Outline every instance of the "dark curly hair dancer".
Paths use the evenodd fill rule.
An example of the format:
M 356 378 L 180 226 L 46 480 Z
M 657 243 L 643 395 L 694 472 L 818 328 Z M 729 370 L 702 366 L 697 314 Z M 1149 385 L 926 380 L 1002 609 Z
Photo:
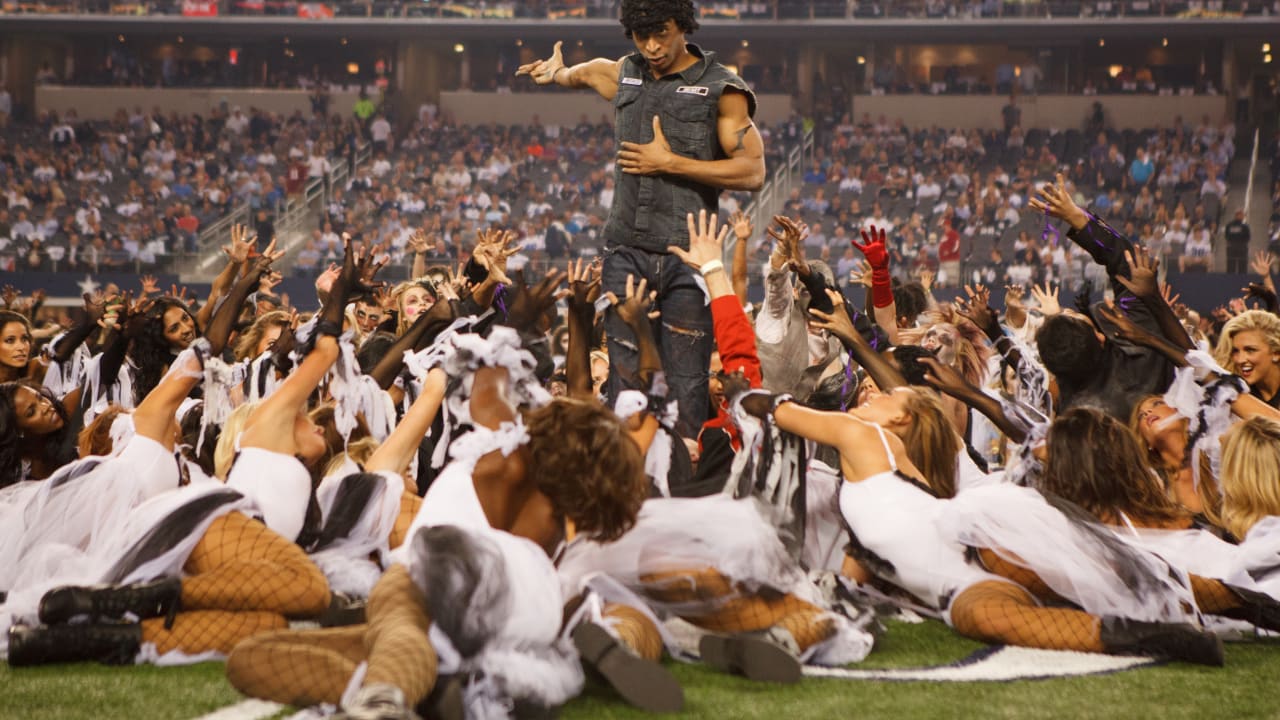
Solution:
M 42 479 L 58 468 L 76 458 L 76 426 L 65 407 L 48 390 L 29 380 L 0 383 L 0 487 L 11 485 L 25 479 Z M 23 462 L 30 463 L 30 469 L 24 473 Z
M 156 300 L 154 305 L 147 311 L 146 320 L 137 336 L 133 338 L 127 355 L 134 366 L 134 400 L 140 402 L 159 382 L 168 368 L 174 356 L 203 333 L 197 321 L 185 304 L 176 298 L 166 297 Z
M 700 27 L 692 0 L 624 0 L 621 5 L 620 19 L 626 38 L 631 39 L 636 35 L 647 36 L 656 34 L 662 30 L 668 20 L 673 20 L 679 30 L 686 34 L 691 34 Z

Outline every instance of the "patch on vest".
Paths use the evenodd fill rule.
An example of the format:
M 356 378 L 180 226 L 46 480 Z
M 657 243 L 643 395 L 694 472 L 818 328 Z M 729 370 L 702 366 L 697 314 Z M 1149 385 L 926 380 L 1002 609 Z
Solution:
M 621 84 L 632 85 L 642 85 L 643 83 L 641 78 L 625 77 L 621 79 Z
M 677 88 L 677 93 L 692 94 L 702 96 L 707 96 L 709 93 L 709 88 L 700 86 L 682 86 Z

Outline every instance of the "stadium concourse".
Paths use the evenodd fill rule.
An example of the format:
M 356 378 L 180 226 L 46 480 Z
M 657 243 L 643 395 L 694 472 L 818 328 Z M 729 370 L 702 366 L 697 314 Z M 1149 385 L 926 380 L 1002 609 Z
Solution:
M 1280 619 L 1280 178 L 1274 2 L 841 2 L 837 0 L 292 3 L 197 0 L 123 5 L 76 1 L 7 4 L 0 11 L 0 646 L 0 718 L 425 718 L 690 716 L 1131 717 L 1157 707 L 1172 717 L 1272 717 Z

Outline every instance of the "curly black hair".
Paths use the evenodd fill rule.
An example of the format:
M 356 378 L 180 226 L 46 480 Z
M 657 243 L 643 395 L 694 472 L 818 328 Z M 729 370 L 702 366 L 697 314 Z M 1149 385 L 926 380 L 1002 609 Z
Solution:
M 656 34 L 662 30 L 668 20 L 674 20 L 677 28 L 686 34 L 691 34 L 700 27 L 692 0 L 624 0 L 621 4 L 620 19 L 626 38 L 631 39 L 635 36 L 645 37 Z
M 928 383 L 924 379 L 930 368 L 921 362 L 922 357 L 936 358 L 935 354 L 918 345 L 900 345 L 892 348 L 893 358 L 897 363 L 899 371 L 910 385 L 928 387 Z
M 1063 314 L 1056 314 L 1047 318 L 1035 336 L 1037 347 L 1044 366 L 1060 380 L 1072 383 L 1082 383 L 1098 371 L 1103 351 L 1103 344 L 1097 339 L 1094 328 L 1088 321 Z
M 165 297 L 157 300 L 147 312 L 148 322 L 144 323 L 138 336 L 133 339 L 129 351 L 129 356 L 135 366 L 134 377 L 134 395 L 135 403 L 140 403 L 159 383 L 174 358 L 174 353 L 164 333 L 163 315 L 172 307 L 178 307 L 190 317 L 197 332 L 201 332 L 199 324 L 186 305 L 175 298 Z
M 24 446 L 30 447 L 38 443 L 34 438 L 21 436 L 15 403 L 15 397 L 18 389 L 25 388 L 43 396 L 51 402 L 63 422 L 62 428 L 39 439 L 39 454 L 48 467 L 57 468 L 77 458 L 74 438 L 78 431 L 74 426 L 64 407 L 49 390 L 29 380 L 12 382 L 0 383 L 0 488 L 12 485 L 22 480 L 22 450 Z

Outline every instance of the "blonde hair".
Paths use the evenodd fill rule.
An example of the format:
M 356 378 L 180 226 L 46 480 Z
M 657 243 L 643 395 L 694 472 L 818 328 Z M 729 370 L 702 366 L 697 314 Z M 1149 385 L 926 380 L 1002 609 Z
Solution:
M 438 299 L 438 293 L 428 279 L 416 279 L 399 283 L 390 292 L 389 297 L 397 314 L 397 336 L 402 335 L 411 325 L 403 308 L 403 299 L 408 290 L 415 287 L 425 289 L 434 302 Z
M 225 482 L 238 451 L 237 446 L 237 441 L 250 415 L 260 405 L 259 401 L 242 405 L 229 416 L 223 425 L 214 454 L 215 476 Z M 292 428 L 288 428 L 286 432 L 292 432 Z
M 1265 417 L 1254 417 L 1233 427 L 1224 438 L 1221 467 L 1222 505 L 1222 524 L 1241 541 L 1258 521 L 1269 515 L 1280 515 L 1280 422 Z
M 897 433 L 901 438 L 912 462 L 925 477 L 931 487 L 942 497 L 953 497 L 956 492 L 956 477 L 959 453 L 962 449 L 961 442 L 939 397 L 933 390 L 910 385 L 905 408 L 913 417 L 903 430 Z
M 327 477 L 339 471 L 347 459 L 351 461 L 362 468 L 379 446 L 379 441 L 371 435 L 348 443 L 345 451 L 334 455 L 325 467 L 322 477 Z
M 269 327 L 276 326 L 282 328 L 282 332 L 290 326 L 291 318 L 289 313 L 284 311 L 272 311 L 259 316 L 255 322 L 237 340 L 234 353 L 237 360 L 253 359 L 257 354 L 257 347 Z
M 1280 318 L 1270 312 L 1261 310 L 1248 310 L 1228 321 L 1223 328 L 1215 352 L 1215 360 L 1224 368 L 1231 372 L 1239 372 L 1232 359 L 1232 347 L 1235 336 L 1243 332 L 1254 331 L 1261 333 L 1272 353 L 1280 355 Z

